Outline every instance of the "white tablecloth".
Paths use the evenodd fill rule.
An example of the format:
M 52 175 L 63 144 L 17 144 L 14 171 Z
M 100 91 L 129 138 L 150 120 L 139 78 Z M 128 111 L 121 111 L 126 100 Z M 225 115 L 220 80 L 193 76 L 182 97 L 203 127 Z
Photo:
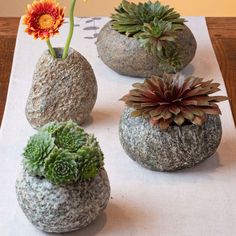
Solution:
M 93 223 L 85 229 L 68 235 L 101 235 L 124 236 L 128 235 L 143 236 L 173 236 L 231 236 L 236 235 L 236 159 L 235 144 L 236 138 L 234 125 L 228 101 L 220 105 L 222 112 L 223 138 L 215 156 L 196 167 L 174 173 L 164 173 L 154 172 L 143 168 L 127 157 L 120 144 L 118 136 L 118 123 L 124 104 L 118 101 L 131 88 L 131 84 L 140 80 L 119 75 L 112 71 L 98 59 L 94 36 L 109 18 L 76 18 L 76 24 L 75 31 L 71 46 L 83 54 L 91 64 L 95 72 L 98 84 L 98 98 L 92 114 L 92 121 L 84 127 L 87 132 L 93 132 L 98 138 L 105 156 L 105 166 L 108 172 L 112 189 L 110 202 L 105 212 Z M 45 42 L 34 40 L 23 32 L 25 28 L 20 24 L 17 40 L 5 112 L 0 134 L 0 236 L 29 236 L 46 235 L 32 226 L 26 218 L 17 204 L 14 187 L 16 178 L 21 168 L 22 151 L 30 135 L 35 133 L 25 118 L 24 110 L 32 79 L 33 71 L 37 60 L 42 53 L 46 49 Z M 198 45 L 196 56 L 192 62 L 182 73 L 187 74 L 193 74 L 220 82 L 222 90 L 221 94 L 226 94 L 224 83 L 212 48 L 204 17 L 188 17 L 188 25 L 196 37 Z M 60 35 L 53 38 L 52 42 L 53 46 L 63 46 L 66 39 L 69 23 L 63 25 Z

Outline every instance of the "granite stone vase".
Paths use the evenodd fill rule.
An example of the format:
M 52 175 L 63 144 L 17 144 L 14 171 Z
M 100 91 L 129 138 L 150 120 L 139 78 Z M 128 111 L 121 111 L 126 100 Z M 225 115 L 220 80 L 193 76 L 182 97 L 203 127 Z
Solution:
M 65 60 L 61 59 L 63 51 L 63 48 L 54 48 L 58 58 L 53 58 L 49 52 L 49 50 L 46 50 L 39 59 L 34 72 L 33 79 L 25 110 L 26 116 L 30 124 L 35 128 L 39 128 L 45 124 L 52 121 L 56 121 L 60 122 L 70 120 L 80 124 L 84 123 L 88 118 L 91 111 L 96 101 L 97 95 L 97 82 L 92 68 L 88 61 L 78 52 L 71 48 L 70 48 L 68 56 Z
M 199 126 L 192 124 L 180 126 L 175 125 L 169 127 L 166 131 L 161 131 L 158 126 L 154 126 L 150 124 L 149 120 L 141 117 L 132 117 L 131 115 L 132 109 L 126 107 L 120 119 L 119 134 L 121 143 L 125 151 L 129 157 L 143 166 L 149 169 L 157 171 L 172 171 L 192 167 L 212 156 L 216 151 L 221 139 L 222 133 L 221 121 L 219 115 L 207 115 L 205 123 L 201 126 Z
M 147 52 L 144 48 L 141 48 L 137 39 L 127 36 L 118 32 L 112 28 L 110 20 L 102 29 L 99 34 L 96 42 L 98 54 L 101 60 L 109 67 L 120 74 L 128 76 L 139 77 L 149 77 L 152 75 L 161 75 L 164 73 L 160 68 L 158 58 L 152 54 Z M 196 41 L 192 33 L 188 27 L 184 24 L 184 30 L 177 32 L 177 37 L 176 41 L 179 46 L 183 59 L 182 66 L 181 70 L 189 64 L 193 58 L 195 54 L 197 45 Z
M 18 202 L 24 213 L 30 222 L 39 229 L 46 232 L 63 233 L 78 230 L 85 227 L 95 220 L 103 211 L 107 206 L 110 195 L 110 186 L 107 174 L 103 168 L 98 175 L 93 179 L 89 181 L 85 181 L 63 187 L 59 187 L 52 184 L 45 179 L 44 179 L 29 175 L 25 170 L 21 173 L 16 182 L 16 193 Z

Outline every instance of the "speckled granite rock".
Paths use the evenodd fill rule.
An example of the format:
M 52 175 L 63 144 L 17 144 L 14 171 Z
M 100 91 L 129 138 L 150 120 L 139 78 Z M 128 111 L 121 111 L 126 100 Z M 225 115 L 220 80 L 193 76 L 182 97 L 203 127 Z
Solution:
M 121 144 L 128 155 L 137 162 L 148 169 L 160 171 L 172 171 L 191 167 L 201 162 L 214 154 L 220 142 L 222 134 L 222 130 L 220 118 L 218 115 L 209 115 L 204 125 L 200 127 L 192 124 L 180 127 L 176 126 L 172 126 L 165 131 L 161 131 L 157 126 L 153 127 L 148 120 L 140 117 L 131 117 L 131 108 L 125 108 L 120 121 L 119 132 Z
M 95 103 L 97 96 L 97 85 L 94 73 L 88 61 L 79 53 L 72 49 L 70 49 L 68 57 L 64 60 L 60 59 L 60 58 L 55 59 L 50 55 L 47 49 L 39 59 L 34 72 L 32 85 L 27 102 L 26 109 L 26 116 L 29 122 L 34 128 L 38 128 L 51 121 L 61 121 L 72 120 L 81 125 L 88 117 Z M 62 54 L 63 50 L 62 48 L 54 48 L 59 58 L 61 54 Z
M 109 67 L 120 74 L 129 76 L 140 77 L 149 77 L 152 75 L 161 75 L 162 73 L 158 67 L 158 59 L 153 55 L 149 53 L 144 49 L 139 46 L 139 42 L 135 39 L 131 37 L 128 37 L 112 29 L 111 22 L 108 22 L 101 30 L 98 36 L 97 41 L 97 46 L 98 54 L 102 61 Z M 190 29 L 186 26 L 182 32 L 177 34 L 177 41 L 180 46 L 181 50 L 185 56 L 184 59 L 183 68 L 190 63 L 193 58 L 195 54 L 196 48 L 196 41 Z
M 92 222 L 107 206 L 110 195 L 110 187 L 108 178 L 105 170 L 102 170 L 98 176 L 96 176 L 93 180 L 64 187 L 58 187 L 50 183 L 46 180 L 31 176 L 26 172 L 22 172 L 16 182 L 16 186 L 17 200 L 23 211 L 31 223 L 41 230 L 48 232 L 54 232 L 56 233 L 74 231 L 83 228 Z

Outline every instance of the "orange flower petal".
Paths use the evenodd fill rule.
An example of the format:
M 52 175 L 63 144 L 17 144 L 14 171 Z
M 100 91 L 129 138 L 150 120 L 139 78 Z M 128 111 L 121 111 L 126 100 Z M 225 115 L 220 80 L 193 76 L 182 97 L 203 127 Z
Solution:
M 27 8 L 26 13 L 23 17 L 23 24 L 27 26 L 26 30 L 25 30 L 29 35 L 33 35 L 35 39 L 39 38 L 43 39 L 47 39 L 53 36 L 59 32 L 59 29 L 62 24 L 64 20 L 64 8 L 61 8 L 57 2 L 58 1 L 52 0 L 35 0 L 31 5 L 27 5 Z

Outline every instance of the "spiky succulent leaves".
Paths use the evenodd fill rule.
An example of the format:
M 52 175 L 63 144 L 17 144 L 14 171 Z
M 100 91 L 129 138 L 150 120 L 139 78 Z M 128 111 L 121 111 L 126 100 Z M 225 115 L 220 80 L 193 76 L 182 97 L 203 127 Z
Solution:
M 201 125 L 205 122 L 206 114 L 216 115 L 221 113 L 219 108 L 216 103 L 228 99 L 224 96 L 211 96 L 211 94 L 220 90 L 218 83 L 213 83 L 211 80 L 204 82 L 202 78 L 191 76 L 187 78 L 176 76 L 163 75 L 165 76 L 162 78 L 155 76 L 145 80 L 144 83 L 139 83 L 133 84 L 134 89 L 131 90 L 128 95 L 124 96 L 121 100 L 125 102 L 127 106 L 133 108 L 132 116 L 142 116 L 149 119 L 153 125 L 158 125 L 163 130 L 167 129 L 170 125 L 176 124 L 180 126 L 190 122 L 197 125 Z
M 135 38 L 139 41 L 141 47 L 145 48 L 146 50 L 159 58 L 159 62 L 161 69 L 170 72 L 175 72 L 179 71 L 182 66 L 182 60 L 180 55 L 180 50 L 178 50 L 178 46 L 176 42 L 176 32 L 183 29 L 185 20 L 176 12 L 168 6 L 160 5 L 162 4 L 158 1 L 154 3 L 150 2 L 136 4 L 123 0 L 121 4 L 117 10 L 116 8 L 117 13 L 112 15 L 112 27 L 119 32 Z
M 145 47 L 151 51 L 155 54 L 159 51 L 161 51 L 164 43 L 164 46 L 166 42 L 174 42 L 175 40 L 175 28 L 173 24 L 169 22 L 155 19 L 154 21 L 148 24 L 149 23 L 144 23 L 143 32 L 139 33 L 134 37 L 137 37 L 140 41 L 141 46 Z M 154 43 L 155 47 L 151 44 Z
M 103 154 L 95 137 L 84 132 L 85 131 L 75 123 L 71 121 L 65 122 L 52 122 L 42 127 L 37 134 L 31 137 L 23 153 L 24 157 L 23 162 L 25 167 L 28 172 L 34 175 L 44 177 L 53 184 L 58 185 L 64 185 L 73 183 L 79 180 L 87 180 L 95 177 L 103 166 Z
M 59 185 L 63 185 L 70 184 L 77 181 L 78 177 L 78 172 L 76 160 L 76 155 L 66 150 L 55 148 L 45 161 L 45 176 L 49 182 L 50 181 L 52 184 Z
M 43 126 L 40 130 L 40 132 L 48 132 L 49 134 L 53 134 L 57 129 L 63 126 L 63 125 L 62 121 L 61 123 L 57 122 L 51 122 Z
M 95 177 L 103 166 L 103 158 L 104 160 L 103 154 L 101 150 L 97 141 L 93 135 L 90 135 L 85 146 L 78 150 L 77 155 L 78 174 L 80 180 L 87 180 Z
M 123 0 L 119 7 L 116 9 L 116 13 L 112 15 L 112 25 L 113 29 L 117 30 L 118 32 L 126 34 L 128 36 L 132 36 L 137 33 L 142 32 L 144 23 L 150 23 L 156 19 L 165 21 L 181 25 L 186 21 L 182 18 L 180 18 L 180 15 L 167 5 L 167 6 L 162 5 L 158 0 L 154 4 L 150 1 L 143 3 L 137 4 Z
M 157 56 L 159 60 L 159 69 L 164 72 L 167 73 L 176 73 L 182 69 L 183 67 L 183 56 L 180 52 L 180 50 L 177 44 L 173 44 L 169 43 L 168 46 L 169 47 L 163 47 L 161 51 L 158 51 Z
M 149 24 L 144 23 L 143 32 L 135 35 L 135 37 L 140 41 L 140 46 L 144 48 L 149 52 L 158 57 L 159 61 L 159 65 L 160 69 L 164 71 L 169 73 L 171 72 L 175 72 L 179 71 L 182 67 L 182 58 L 179 52 L 178 46 L 176 42 L 176 30 L 182 29 L 180 25 L 175 25 L 170 22 L 159 20 L 158 21 L 155 17 L 154 21 Z
M 55 147 L 54 143 L 54 139 L 47 133 L 39 132 L 40 133 L 36 134 L 30 138 L 27 145 L 24 150 L 23 155 L 23 164 L 26 170 L 30 173 L 34 175 L 41 176 L 43 176 L 44 172 L 44 164 L 45 160 Z
M 68 150 L 70 152 L 74 153 L 86 143 L 87 135 L 82 128 L 81 128 L 75 123 L 71 121 L 69 121 L 67 122 L 61 123 L 60 127 L 54 130 L 54 131 L 52 134 L 52 135 L 55 139 L 55 143 L 57 147 Z

